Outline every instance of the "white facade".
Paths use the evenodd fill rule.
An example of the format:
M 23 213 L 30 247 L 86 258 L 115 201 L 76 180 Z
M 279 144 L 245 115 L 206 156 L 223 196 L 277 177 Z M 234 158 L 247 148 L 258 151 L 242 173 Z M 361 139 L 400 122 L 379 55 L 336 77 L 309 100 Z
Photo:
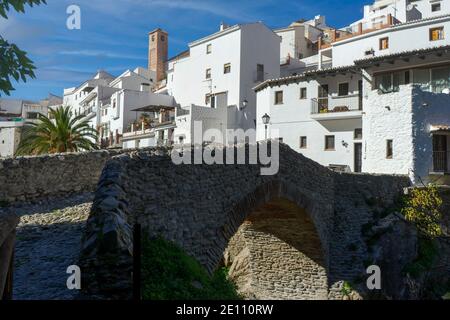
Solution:
M 21 134 L 21 130 L 24 124 L 24 121 L 2 121 L 0 118 L 0 157 L 6 157 L 13 156 L 18 148 L 20 141 Z
M 5 157 L 14 155 L 20 143 L 22 128 L 26 123 L 35 122 L 39 119 L 40 116 L 47 116 L 48 112 L 48 108 L 61 103 L 62 99 L 56 96 L 51 95 L 46 99 L 36 102 L 26 100 L 14 99 L 0 99 L 0 157 Z
M 388 28 L 357 36 L 344 40 L 338 41 L 332 44 L 333 67 L 339 67 L 353 65 L 354 61 L 375 56 L 375 57 L 425 48 L 436 47 L 446 45 L 450 43 L 448 35 L 445 36 L 450 30 L 450 9 L 447 15 L 432 19 L 396 25 Z M 443 27 L 444 39 L 432 41 L 430 39 L 430 30 L 437 27 Z M 380 40 L 384 38 L 388 38 L 388 48 L 383 50 L 380 47 Z
M 373 75 L 374 71 L 366 72 L 364 89 L 366 93 L 365 108 L 365 115 L 363 119 L 363 133 L 365 145 L 363 167 L 364 172 L 405 174 L 409 175 L 414 182 L 433 182 L 440 181 L 442 175 L 450 172 L 450 71 L 450 55 L 439 57 L 431 56 L 426 59 L 426 66 L 422 60 L 420 68 L 416 67 L 420 59 L 410 60 L 410 69 L 394 70 L 394 74 L 400 75 L 400 81 L 397 89 L 389 92 L 382 92 L 372 84 L 377 82 Z M 392 67 L 382 66 L 378 78 L 389 75 Z M 392 141 L 392 157 L 387 156 L 387 141 Z M 434 140 L 436 135 L 442 136 L 443 142 L 441 146 L 436 146 Z M 401 74 L 409 74 L 410 82 L 406 83 L 401 78 Z M 446 64 L 441 63 L 446 60 Z M 428 73 L 428 77 L 423 76 Z
M 360 110 L 359 99 L 358 76 L 349 73 L 345 75 L 340 75 L 323 79 L 319 76 L 308 78 L 298 78 L 298 80 L 287 85 L 277 85 L 269 86 L 258 92 L 257 97 L 258 112 L 257 133 L 257 140 L 265 140 L 266 133 L 265 126 L 262 121 L 263 114 L 267 114 L 271 117 L 267 130 L 267 139 L 273 139 L 280 138 L 293 149 L 325 166 L 338 166 L 346 170 L 355 170 L 355 143 L 362 143 L 361 138 L 355 134 L 355 130 L 362 129 L 362 110 Z M 339 97 L 338 83 L 348 83 L 348 94 Z M 323 85 L 328 85 L 328 93 L 326 98 L 319 99 L 319 87 Z M 326 149 L 326 139 L 328 135 L 334 137 L 334 146 Z M 325 108 L 321 113 L 317 108 L 318 101 L 324 104 L 327 102 L 329 112 L 325 112 Z M 283 103 L 275 103 L 275 94 L 282 91 Z M 340 113 L 332 111 L 340 107 L 347 106 L 351 111 Z M 301 89 L 306 90 L 306 97 L 301 95 Z M 301 145 L 301 138 L 306 139 L 306 145 Z
M 329 45 L 321 41 L 319 55 L 299 60 L 299 73 L 290 70 L 290 76 L 267 81 L 255 87 L 257 94 L 257 139 L 280 138 L 295 150 L 320 163 L 334 169 L 373 173 L 402 174 L 409 175 L 413 182 L 446 182 L 443 178 L 450 173 L 450 39 L 447 34 L 450 29 L 450 12 L 449 1 L 389 1 L 385 0 L 365 8 L 365 17 L 345 29 L 354 33 L 341 33 L 334 31 Z M 266 114 L 270 116 L 267 133 L 262 118 Z M 431 4 L 440 3 L 439 12 L 431 10 Z M 323 62 L 330 60 L 332 68 L 326 67 Z M 325 90 L 320 89 L 324 84 L 328 85 Z
M 252 88 L 259 82 L 265 79 L 279 76 L 280 72 L 279 64 L 280 60 L 280 38 L 271 30 L 261 23 L 252 23 L 225 28 L 217 33 L 189 44 L 189 56 L 173 61 L 169 61 L 167 92 L 175 98 L 176 103 L 182 107 L 194 105 L 210 108 L 223 108 L 228 110 L 218 113 L 225 117 L 218 120 L 222 125 L 224 129 L 232 129 L 241 128 L 245 130 L 255 128 L 256 114 L 256 96 Z M 179 133 L 177 128 L 175 135 L 185 135 L 185 131 Z M 242 108 L 245 102 L 247 107 Z
M 115 78 L 111 75 L 105 72 L 99 72 L 95 76 L 78 87 L 66 89 L 64 96 L 64 105 L 70 105 L 75 115 L 84 114 L 84 120 L 88 120 L 91 126 L 99 131 L 99 136 L 101 143 L 104 147 L 120 147 L 122 143 L 121 139 L 124 133 L 131 130 L 131 124 L 143 113 L 132 110 L 154 104 L 154 105 L 173 106 L 173 100 L 170 96 L 152 93 L 155 83 L 155 72 L 139 67 L 133 70 L 127 70 L 119 76 Z

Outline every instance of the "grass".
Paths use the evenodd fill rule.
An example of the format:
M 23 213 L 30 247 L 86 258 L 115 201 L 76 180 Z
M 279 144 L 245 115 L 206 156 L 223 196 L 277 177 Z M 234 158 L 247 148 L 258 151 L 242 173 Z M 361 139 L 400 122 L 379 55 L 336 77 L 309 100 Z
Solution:
M 143 245 L 142 270 L 142 291 L 144 300 L 236 300 L 240 298 L 236 291 L 234 284 L 227 279 L 228 270 L 225 268 L 218 269 L 212 276 L 192 257 L 188 255 L 180 248 L 174 244 L 160 238 L 153 240 L 144 240 Z

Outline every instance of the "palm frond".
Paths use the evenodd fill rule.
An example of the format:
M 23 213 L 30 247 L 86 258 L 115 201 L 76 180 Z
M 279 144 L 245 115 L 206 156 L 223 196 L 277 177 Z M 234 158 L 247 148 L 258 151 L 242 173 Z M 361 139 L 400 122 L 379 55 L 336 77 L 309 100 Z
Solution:
M 50 110 L 50 118 L 46 116 L 42 116 L 37 123 L 27 123 L 23 130 L 21 142 L 16 153 L 18 155 L 33 155 L 51 153 L 59 153 L 85 151 L 99 149 L 96 143 L 98 135 L 97 130 L 91 128 L 86 120 L 83 120 L 83 116 L 73 116 L 69 106 Z

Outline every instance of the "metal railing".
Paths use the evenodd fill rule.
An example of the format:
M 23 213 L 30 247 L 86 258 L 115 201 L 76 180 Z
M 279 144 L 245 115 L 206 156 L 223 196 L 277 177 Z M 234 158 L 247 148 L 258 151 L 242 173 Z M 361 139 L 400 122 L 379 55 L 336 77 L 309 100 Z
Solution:
M 315 98 L 311 99 L 311 114 L 332 113 L 345 112 L 362 110 L 362 101 L 358 95 L 352 95 L 350 96 L 337 97 L 325 98 Z
M 450 173 L 449 168 L 450 151 L 433 151 L 433 172 L 442 173 Z

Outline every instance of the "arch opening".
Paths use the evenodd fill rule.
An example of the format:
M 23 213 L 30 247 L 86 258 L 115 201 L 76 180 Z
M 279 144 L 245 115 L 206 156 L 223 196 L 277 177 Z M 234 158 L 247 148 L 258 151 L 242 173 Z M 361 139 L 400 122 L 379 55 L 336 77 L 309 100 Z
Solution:
M 229 239 L 227 247 L 224 252 L 223 264 L 229 269 L 229 277 L 236 285 L 239 293 L 246 299 L 328 299 L 328 285 L 327 264 L 320 238 L 313 221 L 306 209 L 302 208 L 295 203 L 283 197 L 275 197 L 264 204 L 257 206 L 247 215 L 235 234 Z

